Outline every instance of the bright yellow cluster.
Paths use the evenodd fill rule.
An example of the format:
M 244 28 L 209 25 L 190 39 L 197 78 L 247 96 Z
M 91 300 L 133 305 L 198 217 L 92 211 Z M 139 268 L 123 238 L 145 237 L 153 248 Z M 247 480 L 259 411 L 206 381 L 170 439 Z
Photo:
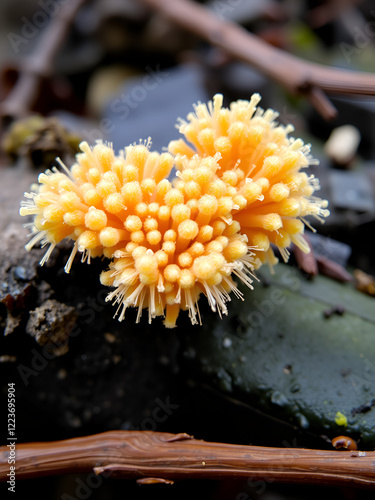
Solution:
M 271 266 L 277 262 L 272 248 L 271 243 L 278 247 L 283 257 L 286 261 L 289 255 L 287 248 L 292 242 L 307 253 L 310 249 L 302 236 L 306 216 L 312 215 L 320 221 L 329 214 L 326 201 L 313 196 L 314 191 L 319 190 L 319 182 L 315 177 L 299 170 L 317 162 L 310 155 L 310 145 L 304 145 L 303 140 L 287 137 L 294 128 L 290 125 L 284 127 L 275 122 L 278 114 L 270 109 L 265 111 L 256 107 L 260 100 L 259 94 L 254 94 L 249 101 L 240 100 L 232 103 L 229 109 L 222 106 L 223 96 L 218 93 L 208 105 L 199 103 L 195 108 L 195 113 L 190 113 L 186 121 L 180 120 L 179 131 L 187 138 L 170 142 L 169 151 L 176 156 L 176 164 L 178 169 L 183 159 L 198 154 L 203 157 L 220 154 L 218 177 L 236 189 L 238 209 L 232 212 L 233 219 L 241 224 L 241 233 L 247 236 L 249 247 L 257 248 L 255 252 L 260 261 L 267 261 Z
M 20 215 L 34 215 L 34 221 L 29 225 L 34 235 L 26 247 L 28 251 L 37 243 L 50 246 L 40 264 L 47 261 L 57 243 L 66 238 L 74 240 L 74 246 L 64 269 L 69 272 L 76 253 L 82 253 L 82 262 L 103 255 L 111 259 L 109 269 L 101 274 L 101 283 L 115 288 L 106 298 L 117 304 L 117 313 L 121 322 L 128 307 L 138 307 L 138 322 L 143 309 L 148 308 L 149 321 L 156 316 L 165 316 L 165 327 L 174 327 L 180 310 L 188 310 L 192 324 L 201 323 L 198 301 L 201 292 L 206 296 L 212 309 L 220 314 L 226 314 L 231 290 L 237 297 L 243 298 L 232 277 L 236 276 L 248 286 L 252 286 L 252 271 L 266 261 L 272 266 L 276 261 L 271 244 L 278 246 L 285 260 L 288 256 L 287 247 L 292 241 L 306 252 L 308 248 L 302 236 L 306 215 L 313 215 L 320 220 L 327 215 L 326 202 L 311 195 L 320 186 L 315 178 L 299 171 L 313 162 L 301 140 L 288 138 L 290 127 L 276 126 L 274 111 L 255 109 L 261 97 L 256 94 L 248 101 L 237 101 L 228 109 L 222 107 L 222 96 L 217 94 L 209 105 L 198 104 L 186 121 L 181 121 L 180 130 L 192 147 L 184 140 L 170 142 L 169 153 L 150 152 L 150 142 L 129 146 L 117 156 L 111 146 L 99 142 L 92 148 L 85 142 L 81 143 L 76 163 L 69 169 L 58 159 L 63 171 L 49 170 L 39 176 L 39 183 L 21 204 Z M 174 166 L 178 170 L 174 181 L 167 180 Z

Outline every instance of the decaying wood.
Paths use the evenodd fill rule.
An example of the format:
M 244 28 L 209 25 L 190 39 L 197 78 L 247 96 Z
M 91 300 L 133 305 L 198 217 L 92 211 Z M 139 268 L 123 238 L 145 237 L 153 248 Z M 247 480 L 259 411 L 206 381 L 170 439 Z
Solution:
M 370 487 L 375 487 L 375 452 L 345 451 L 331 451 L 290 448 L 277 448 L 227 444 L 197 440 L 185 433 L 173 434 L 148 431 L 110 431 L 101 434 L 47 443 L 28 443 L 16 445 L 16 479 L 23 479 L 68 473 L 92 473 L 110 475 L 125 478 L 134 478 L 146 484 L 191 478 L 220 479 L 246 478 L 250 477 L 266 479 L 279 482 L 339 485 L 356 485 Z M 4 446 L 0 448 L 0 480 L 7 481 L 9 448 Z
M 287 53 L 266 43 L 240 26 L 220 19 L 208 10 L 196 2 L 189 0 L 140 0 L 145 4 L 185 29 L 197 35 L 237 59 L 252 65 L 259 70 L 266 76 L 276 81 L 292 93 L 298 95 L 305 95 L 320 114 L 326 119 L 334 118 L 336 109 L 325 94 L 351 94 L 371 96 L 375 94 L 375 74 L 352 71 L 330 67 L 310 62 Z

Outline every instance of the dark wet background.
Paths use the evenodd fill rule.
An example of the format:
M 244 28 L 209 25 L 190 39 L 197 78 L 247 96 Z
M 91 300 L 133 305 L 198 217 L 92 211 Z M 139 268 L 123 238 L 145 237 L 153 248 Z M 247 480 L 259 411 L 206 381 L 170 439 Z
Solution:
M 160 151 L 177 135 L 176 118 L 186 116 L 196 101 L 208 101 L 216 91 L 224 94 L 226 103 L 258 92 L 263 96 L 262 106 L 279 110 L 281 123 L 294 123 L 297 135 L 312 143 L 312 154 L 322 162 L 314 171 L 322 183 L 321 196 L 330 199 L 331 216 L 318 232 L 345 245 L 324 247 L 329 256 L 349 268 L 374 274 L 375 184 L 374 158 L 375 100 L 332 98 L 340 113 L 334 122 L 326 123 L 306 100 L 289 95 L 286 91 L 245 64 L 240 63 L 144 8 L 141 2 L 105 0 L 88 2 L 79 12 L 31 110 L 47 117 L 57 117 L 65 132 L 47 123 L 42 126 L 55 132 L 46 138 L 40 131 L 28 133 L 28 147 L 21 149 L 4 120 L 0 180 L 1 326 L 5 334 L 0 339 L 0 366 L 2 398 L 9 382 L 16 382 L 17 408 L 16 423 L 18 442 L 62 439 L 114 429 L 144 429 L 189 433 L 206 440 L 280 447 L 331 447 L 324 439 L 263 416 L 256 410 L 233 403 L 188 376 L 182 360 L 190 355 L 178 331 L 165 331 L 157 320 L 150 328 L 145 320 L 135 327 L 132 311 L 124 324 L 112 320 L 112 308 L 103 302 L 105 296 L 97 278 L 103 263 L 95 262 L 90 266 L 76 265 L 68 277 L 62 269 L 70 250 L 62 245 L 45 268 L 37 267 L 42 253 L 37 249 L 26 255 L 23 247 L 27 238 L 17 211 L 22 194 L 49 164 L 51 150 L 69 158 L 79 139 L 112 141 L 116 151 L 137 140 L 153 137 L 153 148 Z M 212 0 L 204 3 L 220 17 L 234 20 L 263 39 L 308 60 L 355 70 L 375 71 L 375 13 L 371 2 L 258 1 Z M 370 498 L 371 493 L 360 490 L 274 484 L 265 477 L 263 481 L 186 481 L 170 486 L 138 486 L 135 482 L 108 479 L 99 484 L 88 484 L 88 476 L 71 476 L 17 482 L 17 499 L 35 492 L 40 499 L 190 498 L 247 500 L 308 499 L 321 495 L 333 498 Z M 30 59 L 47 24 L 59 15 L 63 2 L 56 0 L 42 2 L 3 0 L 0 7 L 0 60 L 3 68 L 0 95 L 5 100 L 20 73 Z M 324 146 L 333 128 L 349 124 L 355 126 L 362 137 L 358 149 L 339 166 L 324 153 Z M 33 338 L 43 325 L 58 337 L 70 321 L 76 328 L 67 353 L 46 360 L 45 351 Z

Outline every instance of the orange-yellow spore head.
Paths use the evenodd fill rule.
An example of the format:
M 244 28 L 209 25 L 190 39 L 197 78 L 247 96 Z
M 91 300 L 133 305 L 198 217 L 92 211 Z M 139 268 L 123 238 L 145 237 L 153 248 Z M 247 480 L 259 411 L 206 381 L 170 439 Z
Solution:
M 201 293 L 207 296 L 212 309 L 224 315 L 227 311 L 226 302 L 230 300 L 229 291 L 234 290 L 237 295 L 241 295 L 230 276 L 234 274 L 250 286 L 253 263 L 239 225 L 233 223 L 233 179 L 228 182 L 217 177 L 219 155 L 205 158 L 197 156 L 180 161 L 179 178 L 171 182 L 165 178 L 173 166 L 173 158 L 169 153 L 159 154 L 148 150 L 149 143 L 129 146 L 122 154 L 115 156 L 111 146 L 99 143 L 93 149 L 83 142 L 76 162 L 69 171 L 62 163 L 64 173 L 55 169 L 39 176 L 40 183 L 35 193 L 26 194 L 27 201 L 22 204 L 21 215 L 34 215 L 34 221 L 31 225 L 34 236 L 27 246 L 28 250 L 41 239 L 42 244 L 50 244 L 42 263 L 46 261 L 57 243 L 66 238 L 75 240 L 74 246 L 65 268 L 68 273 L 76 253 L 81 251 L 83 260 L 102 255 L 112 259 L 109 270 L 101 274 L 101 282 L 115 288 L 107 297 L 119 306 L 119 320 L 123 319 L 127 307 L 137 307 L 139 318 L 143 309 L 148 309 L 149 319 L 165 314 L 165 326 L 174 327 L 180 309 L 187 309 L 193 324 L 200 322 L 198 299 Z
M 48 259 L 55 245 L 67 237 L 75 241 L 72 253 L 65 268 L 69 273 L 76 251 L 82 252 L 82 260 L 90 260 L 90 256 L 102 256 L 113 257 L 115 251 L 125 247 L 130 240 L 134 230 L 140 231 L 133 238 L 139 242 L 143 241 L 145 234 L 141 231 L 142 223 L 137 214 L 137 208 L 144 215 L 150 202 L 157 197 L 157 191 L 165 176 L 169 174 L 173 164 L 173 157 L 168 152 L 161 155 L 149 152 L 149 143 L 129 146 L 121 155 L 116 156 L 111 146 L 100 142 L 92 148 L 85 141 L 79 146 L 82 152 L 77 155 L 75 164 L 69 169 L 59 160 L 64 171 L 60 172 L 55 168 L 39 175 L 39 185 L 33 193 L 24 193 L 27 200 L 21 203 L 20 215 L 34 215 L 34 221 L 30 226 L 34 235 L 26 247 L 29 251 L 39 240 L 44 245 L 50 244 L 42 263 Z M 134 229 L 134 217 L 139 222 Z M 154 234 L 151 240 L 155 242 L 158 236 Z M 157 183 L 155 178 L 161 178 Z
M 261 97 L 255 93 L 249 101 L 241 100 L 232 103 L 228 109 L 223 106 L 223 96 L 218 93 L 208 105 L 200 103 L 194 106 L 194 113 L 189 114 L 186 121 L 180 120 L 178 127 L 184 138 L 170 143 L 169 150 L 176 158 L 176 165 L 179 170 L 183 169 L 184 157 L 192 158 L 197 154 L 208 159 L 219 154 L 217 177 L 236 189 L 238 196 L 232 195 L 233 209 L 231 213 L 234 220 L 240 222 L 242 234 L 247 235 L 249 247 L 254 249 L 258 265 L 265 261 L 271 265 L 276 262 L 271 243 L 278 248 L 286 261 L 289 254 L 287 247 L 292 241 L 304 251 L 308 251 L 303 235 L 305 218 L 310 215 L 321 221 L 328 215 L 327 202 L 312 195 L 319 187 L 319 182 L 313 175 L 309 176 L 300 170 L 317 163 L 310 155 L 310 146 L 288 135 L 294 130 L 291 125 L 283 126 L 276 123 L 278 113 L 271 109 L 265 110 L 258 107 Z M 227 200 L 227 207 L 231 203 Z
M 201 323 L 198 305 L 199 295 L 205 295 L 212 309 L 220 315 L 226 314 L 231 291 L 240 299 L 242 295 L 233 280 L 233 276 L 252 287 L 252 270 L 267 261 L 271 266 L 277 262 L 271 245 L 278 247 L 284 259 L 288 258 L 288 246 L 293 242 L 304 251 L 309 250 L 303 236 L 306 216 L 311 215 L 320 220 L 328 215 L 327 202 L 313 196 L 319 185 L 317 179 L 301 170 L 314 162 L 305 144 L 288 136 L 293 127 L 277 125 L 277 112 L 257 108 L 261 96 L 254 94 L 249 101 L 236 101 L 228 108 L 222 107 L 222 95 L 216 95 L 208 105 L 199 104 L 178 127 L 186 140 L 172 141 L 169 146 L 170 153 L 150 152 L 150 141 L 129 146 L 117 156 L 111 146 L 98 142 L 93 148 L 83 141 L 75 164 L 69 169 L 59 160 L 63 172 L 53 169 L 39 175 L 39 184 L 32 193 L 26 193 L 19 213 L 24 216 L 31 215 L 34 219 L 30 225 L 33 235 L 26 247 L 29 251 L 38 242 L 49 246 L 41 264 L 47 261 L 56 244 L 66 238 L 74 240 L 74 246 L 65 268 L 69 272 L 76 253 L 81 252 L 83 261 L 102 255 L 111 259 L 110 268 L 101 274 L 101 283 L 113 287 L 107 298 L 118 305 L 116 314 L 122 320 L 128 307 L 138 307 L 137 322 L 144 308 L 148 310 L 149 321 L 158 316 L 165 316 L 165 327 L 174 327 L 180 310 L 188 310 L 192 324 Z M 177 171 L 176 178 L 171 182 L 168 177 L 174 165 Z
M 191 159 L 186 159 L 179 175 L 178 188 L 164 185 L 162 196 L 157 193 L 158 207 L 154 206 L 154 202 L 148 205 L 148 212 L 140 216 L 129 215 L 125 221 L 125 227 L 129 232 L 134 246 L 125 251 L 117 252 L 109 270 L 102 274 L 102 283 L 116 287 L 108 298 L 118 304 L 119 320 L 123 319 L 127 308 L 131 306 L 139 308 L 139 315 L 143 308 L 148 308 L 149 320 L 165 313 L 165 326 L 174 328 L 179 309 L 188 309 L 192 324 L 200 323 L 200 316 L 197 302 L 201 293 L 207 296 L 211 308 L 224 315 L 227 311 L 226 302 L 230 301 L 229 292 L 233 289 L 238 296 L 242 296 L 230 276 L 234 274 L 251 287 L 252 256 L 249 252 L 246 242 L 246 237 L 240 234 L 240 226 L 231 220 L 230 208 L 226 209 L 225 201 L 230 193 L 231 186 L 217 178 L 216 172 L 218 168 L 217 158 L 203 159 L 197 156 Z M 140 233 L 144 235 L 141 242 L 137 240 Z M 220 189 L 216 189 L 219 180 Z

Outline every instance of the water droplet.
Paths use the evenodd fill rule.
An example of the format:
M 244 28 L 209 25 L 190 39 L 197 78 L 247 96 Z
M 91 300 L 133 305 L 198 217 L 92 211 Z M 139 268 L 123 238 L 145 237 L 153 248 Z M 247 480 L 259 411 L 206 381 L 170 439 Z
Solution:
M 14 275 L 16 279 L 23 281 L 27 281 L 27 272 L 24 266 L 18 266 L 14 268 Z
M 310 424 L 306 417 L 302 414 L 301 413 L 297 413 L 296 416 L 298 423 L 302 429 L 308 429 Z
M 225 337 L 223 340 L 222 344 L 224 348 L 230 348 L 232 345 L 232 341 L 229 337 Z
M 279 406 L 284 406 L 288 403 L 288 399 L 286 398 L 284 394 L 279 391 L 273 391 L 271 395 L 271 402 Z

